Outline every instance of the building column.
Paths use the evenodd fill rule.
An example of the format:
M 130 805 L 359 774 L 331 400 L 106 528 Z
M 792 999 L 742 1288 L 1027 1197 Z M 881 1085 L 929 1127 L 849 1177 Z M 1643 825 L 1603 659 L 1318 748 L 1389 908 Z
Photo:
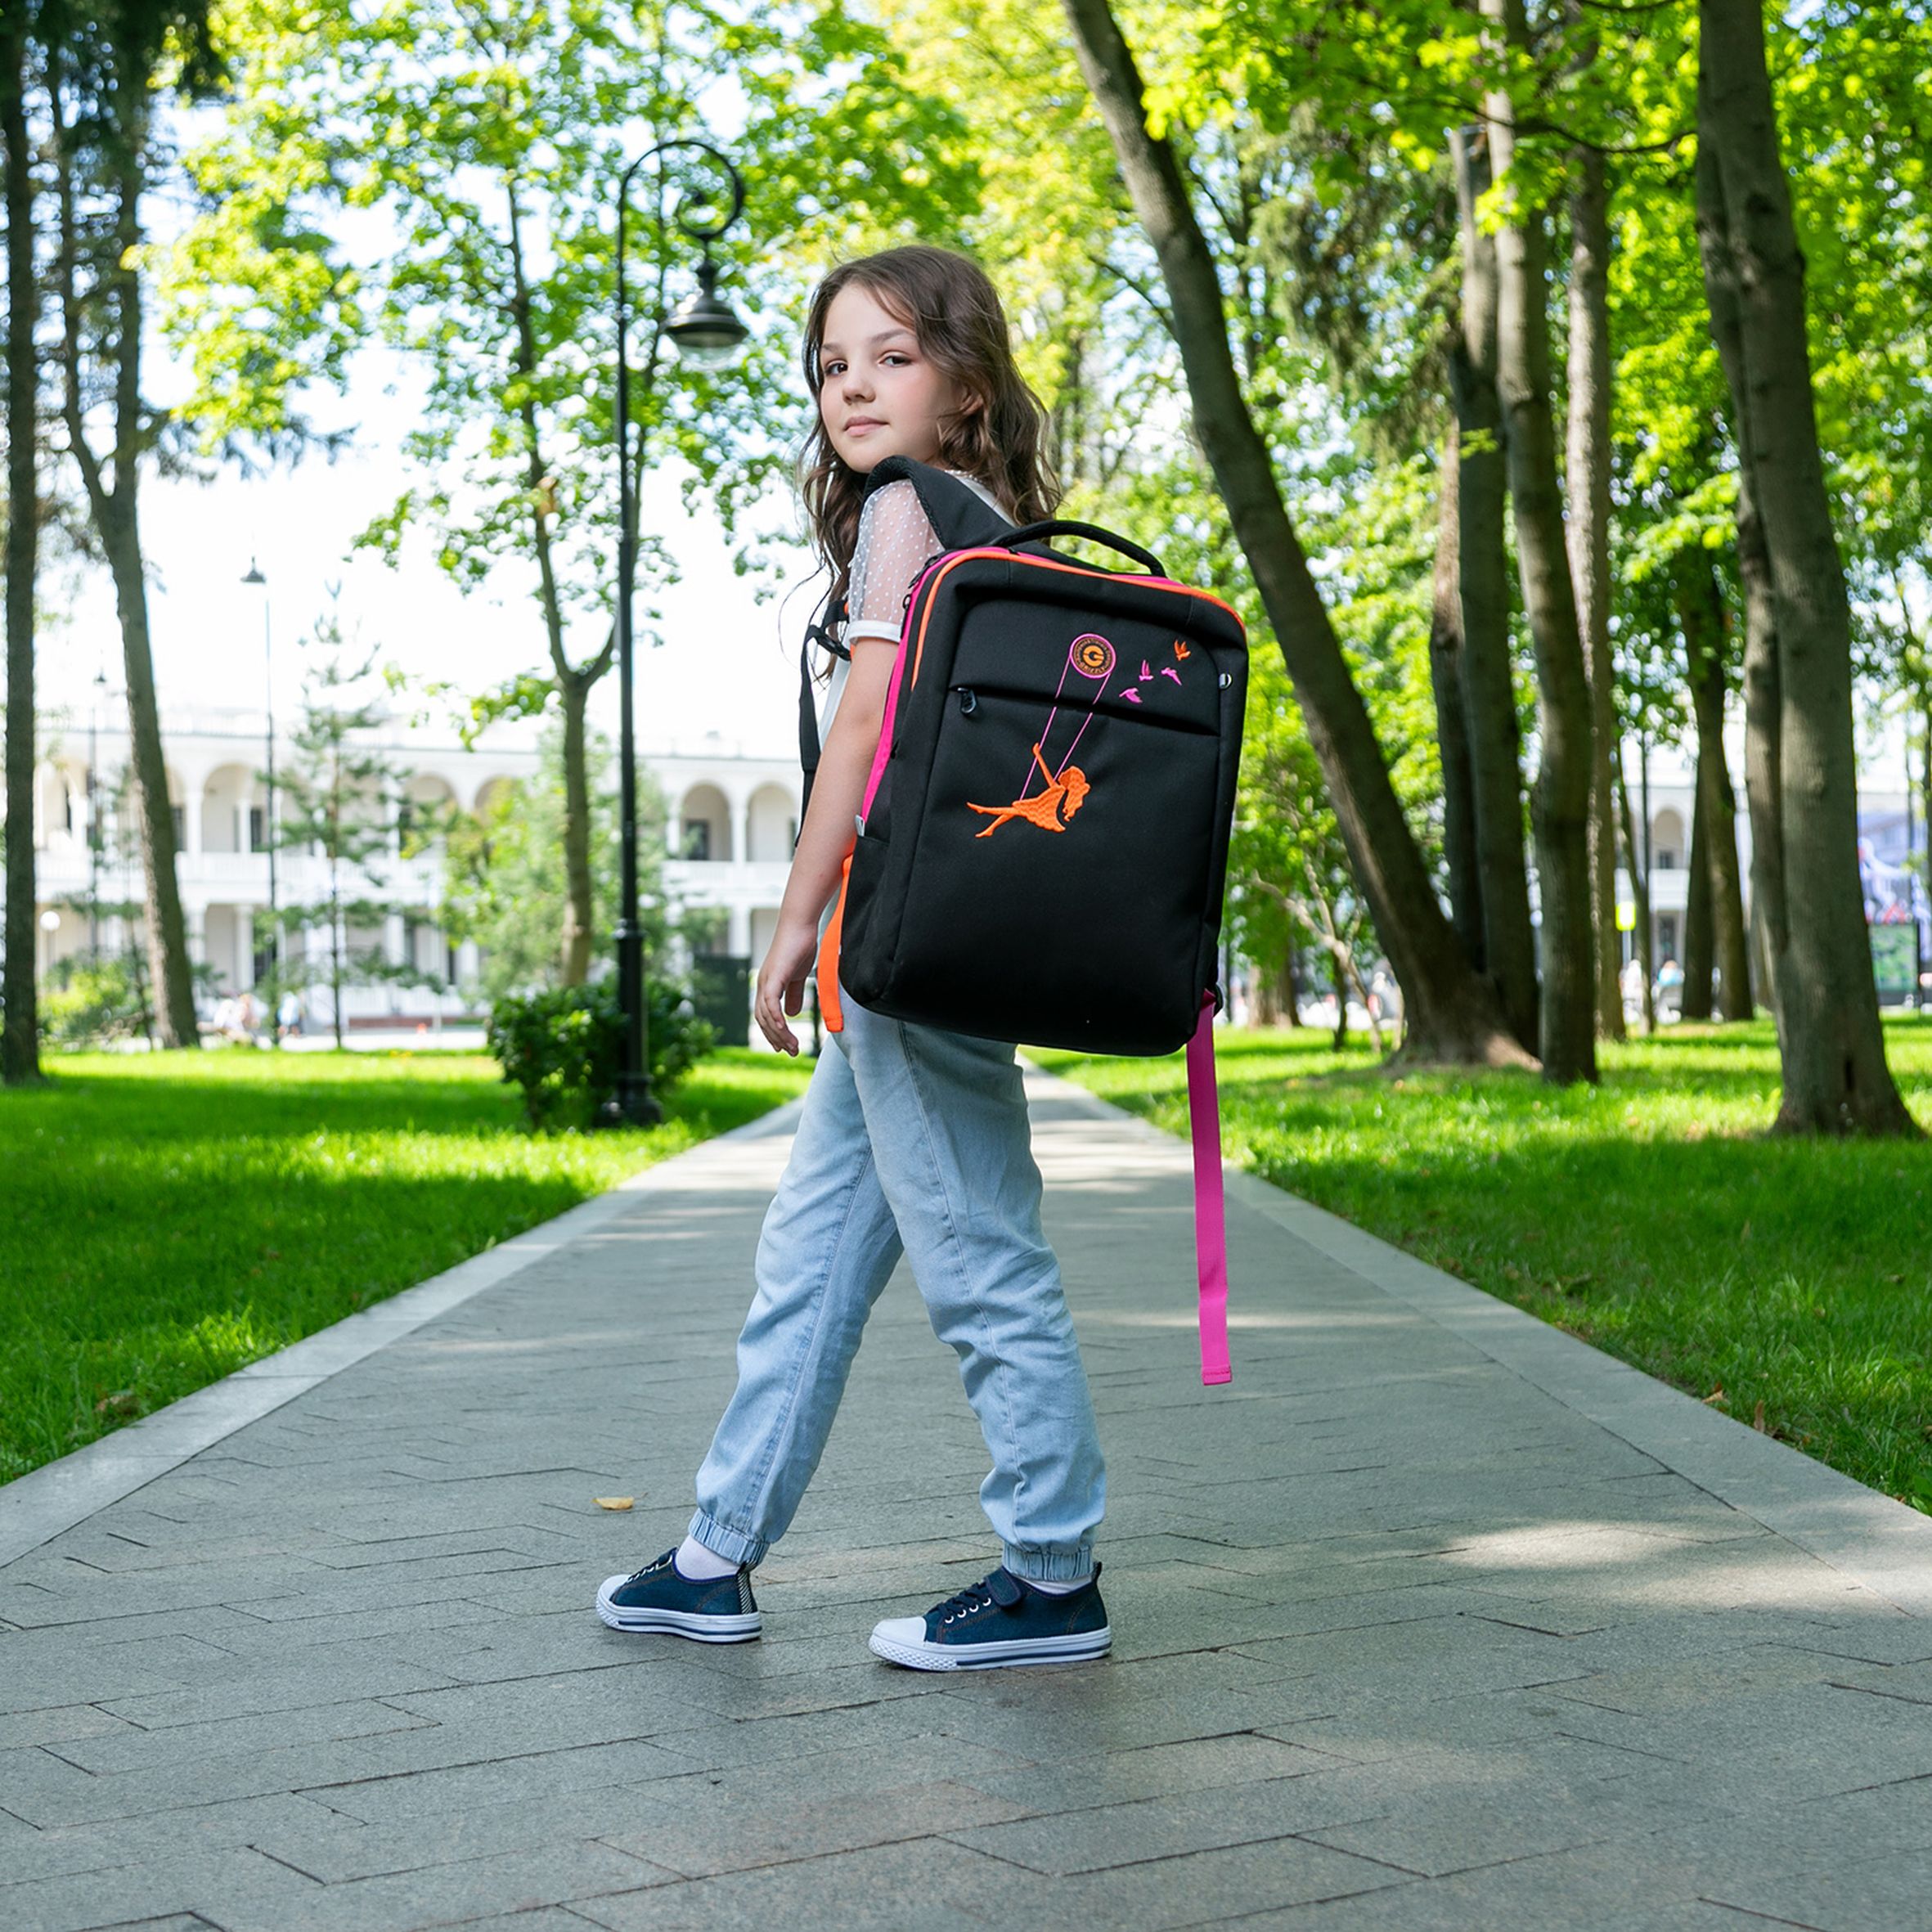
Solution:
M 465 938 L 456 947 L 456 975 L 459 987 L 474 982 L 479 973 L 480 963 L 479 948 L 474 939 Z
M 182 848 L 183 856 L 199 856 L 202 851 L 204 789 L 201 782 L 190 784 L 184 781 L 182 805 L 183 816 L 183 833 Z
M 750 835 L 750 803 L 748 798 L 728 800 L 733 840 L 732 858 L 735 862 L 745 863 L 751 856 Z
M 235 923 L 235 965 L 231 983 L 237 993 L 252 990 L 255 984 L 253 922 L 257 908 L 249 904 L 238 904 L 232 908 Z
M 734 903 L 728 907 L 726 950 L 728 954 L 740 957 L 748 955 L 751 950 L 750 910 L 746 905 Z
M 201 964 L 206 961 L 206 925 L 207 909 L 204 905 L 184 905 L 183 911 L 189 955 L 194 964 Z

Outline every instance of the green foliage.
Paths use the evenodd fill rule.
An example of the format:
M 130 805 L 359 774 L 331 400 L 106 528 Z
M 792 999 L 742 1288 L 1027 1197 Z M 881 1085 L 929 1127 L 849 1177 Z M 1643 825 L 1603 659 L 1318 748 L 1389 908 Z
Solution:
M 146 978 L 133 957 L 74 955 L 57 961 L 41 986 L 38 1011 L 43 1039 L 52 1047 L 66 1047 L 108 1043 L 144 1037 L 152 1031 L 153 1016 Z
M 622 1060 L 624 1022 L 613 980 L 500 998 L 492 1008 L 487 1030 L 487 1047 L 503 1068 L 503 1078 L 522 1091 L 528 1124 L 540 1132 L 595 1126 L 615 1094 Z M 659 979 L 649 983 L 646 994 L 648 1073 L 654 1090 L 669 1088 L 713 1046 L 712 1030 L 693 1009 L 685 987 Z
M 565 804 L 561 725 L 553 722 L 540 738 L 538 771 L 532 779 L 496 791 L 474 814 L 447 809 L 433 821 L 434 833 L 443 841 L 445 900 L 440 921 L 452 941 L 473 938 L 481 949 L 481 990 L 489 1000 L 559 984 L 561 963 L 558 941 L 564 905 L 564 849 Z M 594 956 L 607 957 L 613 943 L 621 875 L 618 796 L 609 741 L 591 732 L 586 747 L 590 789 Z M 648 769 L 638 772 L 640 921 L 648 958 L 661 955 L 671 925 L 661 887 L 667 806 Z
M 351 986 L 379 983 L 437 984 L 410 965 L 386 960 L 380 935 L 389 916 L 420 914 L 421 907 L 384 896 L 407 773 L 371 740 L 386 717 L 376 698 L 355 694 L 366 690 L 375 667 L 373 653 L 345 663 L 340 629 L 331 615 L 318 625 L 316 641 L 330 653 L 313 663 L 304 677 L 301 718 L 292 736 L 292 763 L 277 780 L 275 846 L 281 852 L 318 856 L 326 862 L 326 889 L 319 897 L 285 901 L 274 913 L 257 915 L 259 937 L 276 941 L 279 961 L 261 991 L 272 1002 L 285 988 L 323 985 L 330 988 L 332 1022 L 338 1048 L 344 1039 L 343 994 Z
M 1651 1040 L 1603 1046 L 1603 1085 L 1552 1091 L 1527 1075 L 1444 1072 L 1388 1078 L 1358 1046 L 1337 1057 L 1316 1036 L 1224 1029 L 1215 1037 L 1228 1154 L 1260 1175 L 1888 1494 L 1932 1512 L 1932 1359 L 1924 1344 L 1932 1272 L 1923 1230 L 1932 1193 L 1932 1143 L 1765 1138 L 1780 1094 L 1777 1045 L 1768 1022 L 1722 1028 L 1678 1026 Z M 1041 1052 L 1041 1061 L 1184 1138 L 1188 1130 L 1184 1069 L 1179 1055 L 1166 1061 L 1085 1059 Z M 1921 1118 L 1932 1108 L 1932 1022 L 1889 1022 L 1887 1058 Z
M 493 1064 L 481 1054 L 326 1053 L 63 1055 L 45 1088 L 0 1093 L 0 1168 L 7 1176 L 7 1213 L 0 1219 L 0 1483 L 63 1454 L 577 1204 L 642 1168 L 757 1116 L 802 1090 L 811 1065 L 759 1050 L 714 1054 L 669 1092 L 662 1126 L 586 1135 L 532 1136 Z

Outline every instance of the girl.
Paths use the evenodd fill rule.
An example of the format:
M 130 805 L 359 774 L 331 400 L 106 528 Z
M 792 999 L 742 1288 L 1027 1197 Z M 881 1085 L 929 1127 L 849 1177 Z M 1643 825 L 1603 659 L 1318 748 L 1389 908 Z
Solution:
M 903 1251 L 909 1256 L 936 1333 L 952 1346 L 994 1463 L 979 1492 L 1003 1558 L 987 1577 L 917 1617 L 881 1621 L 869 1642 L 881 1658 L 930 1670 L 1099 1657 L 1112 1642 L 1091 1545 L 1103 1508 L 1104 1476 L 1090 1396 L 1055 1260 L 1040 1229 L 1041 1188 L 1013 1047 L 869 1013 L 845 993 L 843 1032 L 830 1036 L 814 1071 L 789 1162 L 764 1223 L 755 1266 L 757 1292 L 738 1345 L 739 1382 L 696 1480 L 698 1507 L 684 1543 L 634 1575 L 607 1579 L 596 1607 L 609 1626 L 727 1643 L 757 1637 L 762 1626 L 748 1575 L 789 1524 L 820 1458 L 869 1313 Z M 754 1004 L 760 1028 L 776 1049 L 798 1054 L 791 1027 L 853 836 L 898 645 L 905 596 L 939 543 L 908 481 L 865 495 L 865 476 L 895 453 L 951 470 L 1015 523 L 1047 518 L 1058 499 L 1040 447 L 1045 411 L 1015 366 L 1002 306 L 985 273 L 960 255 L 910 245 L 843 264 L 816 291 L 807 318 L 802 362 L 818 416 L 801 465 L 803 493 L 817 547 L 845 601 L 850 665 L 835 662 L 823 708 L 821 758 Z

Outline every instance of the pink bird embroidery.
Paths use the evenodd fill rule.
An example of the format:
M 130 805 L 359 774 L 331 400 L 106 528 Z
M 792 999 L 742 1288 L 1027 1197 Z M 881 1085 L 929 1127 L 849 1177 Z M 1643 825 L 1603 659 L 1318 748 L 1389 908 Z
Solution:
M 1168 676 L 1179 685 L 1182 681 L 1178 672 L 1172 667 L 1163 667 L 1161 674 Z
M 1132 687 L 1128 687 L 1117 695 L 1121 699 L 1139 705 L 1141 702 L 1141 699 L 1137 690 Z
M 1147 661 L 1143 659 L 1140 669 L 1139 676 L 1140 681 L 1149 681 L 1153 675 Z

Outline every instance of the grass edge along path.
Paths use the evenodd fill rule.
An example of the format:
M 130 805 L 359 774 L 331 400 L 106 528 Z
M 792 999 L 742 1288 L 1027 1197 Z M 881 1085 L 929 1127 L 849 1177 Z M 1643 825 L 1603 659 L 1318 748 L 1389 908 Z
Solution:
M 751 1049 L 720 1049 L 664 1094 L 662 1126 L 542 1136 L 523 1128 L 520 1099 L 483 1055 L 440 1053 L 270 1053 L 237 1049 L 194 1055 L 85 1054 L 50 1058 L 48 1085 L 0 1094 L 0 1482 L 25 1473 L 587 1200 L 628 1176 L 764 1113 L 803 1090 L 813 1063 Z
M 1735 1027 L 1673 1027 L 1651 1040 L 1602 1047 L 1602 1085 L 1557 1090 L 1525 1073 L 1383 1070 L 1364 1046 L 1332 1054 L 1327 1031 L 1217 1030 L 1225 1155 L 1253 1173 L 1898 1499 L 1932 1512 L 1932 1143 L 1774 1139 L 1777 1054 L 1768 1021 Z M 1188 1131 L 1183 1058 L 1113 1059 L 1028 1049 L 1035 1061 L 1181 1137 Z M 1889 1059 L 1916 1118 L 1932 1121 L 1932 1020 L 1888 1019 Z

